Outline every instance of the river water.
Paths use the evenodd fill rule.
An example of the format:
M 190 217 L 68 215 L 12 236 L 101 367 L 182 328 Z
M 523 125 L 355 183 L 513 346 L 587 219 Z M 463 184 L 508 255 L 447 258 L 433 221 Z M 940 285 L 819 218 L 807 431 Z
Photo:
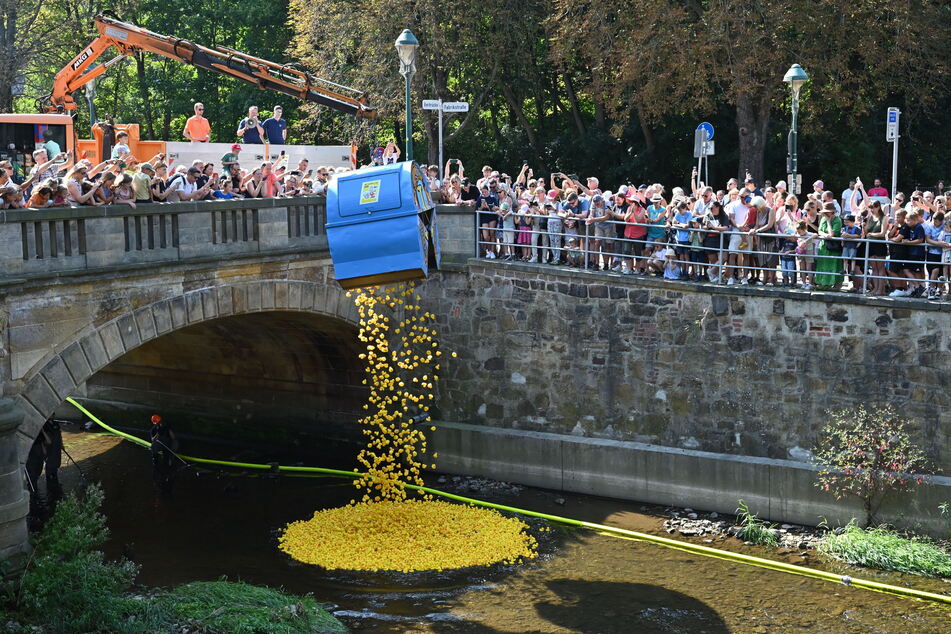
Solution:
M 276 532 L 290 521 L 309 517 L 316 509 L 342 505 L 351 500 L 353 487 L 339 480 L 215 474 L 188 469 L 178 472 L 174 492 L 166 497 L 156 495 L 152 486 L 148 451 L 102 434 L 66 431 L 66 448 L 89 479 L 101 482 L 106 493 L 105 512 L 111 532 L 107 555 L 128 555 L 142 567 L 138 582 L 151 586 L 169 586 L 195 580 L 231 579 L 278 587 L 294 593 L 312 593 L 353 630 L 377 632 L 579 632 L 602 633 L 797 632 L 951 632 L 951 610 L 916 601 L 698 556 L 657 546 L 584 531 L 554 527 L 541 544 L 542 557 L 526 565 L 437 574 L 381 575 L 330 572 L 295 562 L 276 549 Z M 492 489 L 472 496 L 530 509 L 664 535 L 662 510 L 627 502 L 525 488 L 518 491 Z M 823 563 L 819 567 L 855 576 L 951 594 L 951 583 Z M 745 547 L 730 538 L 714 545 L 797 563 L 804 562 L 799 553 Z M 352 458 L 331 451 L 320 466 L 349 466 Z M 61 474 L 66 488 L 80 483 L 76 467 L 70 463 Z

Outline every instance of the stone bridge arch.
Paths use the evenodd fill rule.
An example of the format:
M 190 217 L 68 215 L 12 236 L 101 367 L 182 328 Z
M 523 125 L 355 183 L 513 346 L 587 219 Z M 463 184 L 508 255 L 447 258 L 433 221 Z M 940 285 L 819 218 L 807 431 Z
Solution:
M 177 293 L 121 313 L 101 323 L 91 324 L 55 345 L 52 352 L 23 375 L 21 382 L 22 388 L 15 398 L 24 415 L 17 431 L 20 461 L 25 461 L 28 450 L 43 424 L 63 402 L 91 377 L 114 361 L 149 342 L 188 327 L 228 317 L 269 312 L 285 312 L 308 313 L 341 321 L 353 327 L 359 326 L 358 312 L 351 298 L 331 280 L 318 282 L 298 280 L 268 279 L 221 284 Z

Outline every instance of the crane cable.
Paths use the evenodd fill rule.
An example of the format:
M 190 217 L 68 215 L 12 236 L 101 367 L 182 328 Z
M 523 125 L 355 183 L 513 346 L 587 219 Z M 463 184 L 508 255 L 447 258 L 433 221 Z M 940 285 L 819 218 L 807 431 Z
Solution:
M 945 595 L 833 573 L 797 565 L 724 550 L 616 527 L 548 514 L 484 501 L 454 494 L 419 485 L 403 484 L 408 489 L 423 492 L 460 502 L 520 515 L 537 518 L 560 524 L 588 529 L 608 536 L 650 543 L 690 553 L 772 570 L 924 601 L 951 605 L 951 595 Z M 316 467 L 263 464 L 219 460 L 180 455 L 183 460 L 201 464 L 257 470 L 349 478 L 354 479 L 363 475 L 358 472 Z M 144 447 L 150 447 L 150 443 L 133 435 L 116 430 L 103 422 L 70 396 L 66 400 L 106 431 Z

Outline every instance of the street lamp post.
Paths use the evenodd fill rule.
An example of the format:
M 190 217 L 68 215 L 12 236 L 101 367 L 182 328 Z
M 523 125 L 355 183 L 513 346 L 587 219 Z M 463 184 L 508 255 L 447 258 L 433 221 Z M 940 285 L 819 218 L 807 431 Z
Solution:
M 411 79 L 416 70 L 415 64 L 416 58 L 416 51 L 420 43 L 409 29 L 405 29 L 396 41 L 395 45 L 401 64 L 401 73 L 405 79 L 405 113 L 406 117 L 405 132 L 405 160 L 413 161 L 411 98 Z
M 792 92 L 792 122 L 788 140 L 788 147 L 787 170 L 789 181 L 789 191 L 795 194 L 801 194 L 798 173 L 798 158 L 797 147 L 799 96 L 801 87 L 808 81 L 809 77 L 799 64 L 793 64 L 785 75 L 783 81 L 789 84 Z

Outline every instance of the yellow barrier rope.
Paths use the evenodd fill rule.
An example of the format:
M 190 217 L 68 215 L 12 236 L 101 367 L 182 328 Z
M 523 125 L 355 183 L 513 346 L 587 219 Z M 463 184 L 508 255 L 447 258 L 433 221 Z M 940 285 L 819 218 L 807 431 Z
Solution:
M 492 503 L 449 493 L 427 487 L 407 484 L 405 488 L 421 491 L 456 501 L 542 519 L 561 524 L 589 529 L 610 536 L 651 543 L 695 554 L 782 572 L 823 580 L 909 598 L 951 605 L 951 596 L 866 580 L 758 557 L 652 535 L 635 531 Z M 267 471 L 276 469 L 281 472 L 317 474 L 351 478 L 357 478 L 361 475 L 357 472 L 314 467 L 271 465 L 217 460 L 180 455 L 182 459 L 196 463 Z M 135 436 L 116 430 L 103 422 L 71 397 L 66 400 L 107 431 L 144 447 L 150 447 L 150 443 Z

